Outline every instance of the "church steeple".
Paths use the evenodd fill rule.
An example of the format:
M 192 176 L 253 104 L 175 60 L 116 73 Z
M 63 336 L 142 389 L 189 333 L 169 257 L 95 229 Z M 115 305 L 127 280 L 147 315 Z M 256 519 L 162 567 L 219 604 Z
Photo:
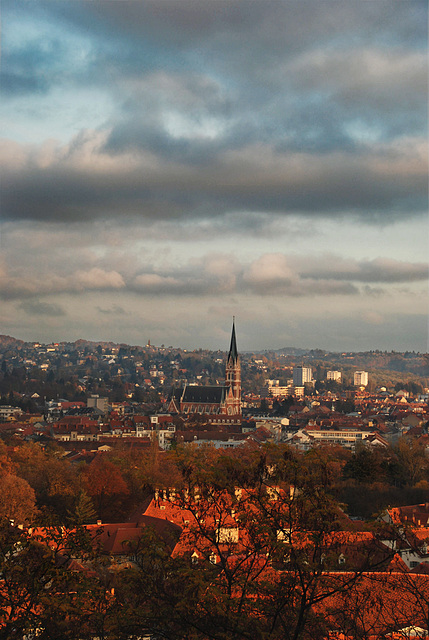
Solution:
M 235 326 L 235 317 L 233 317 L 233 322 L 231 339 L 230 348 L 227 361 L 229 365 L 229 363 L 235 364 L 238 360 L 238 352 L 236 343 Z
M 226 369 L 226 378 L 225 383 L 228 388 L 229 386 L 228 403 L 228 415 L 241 415 L 241 369 L 236 342 L 235 325 L 235 318 L 233 318 L 233 322 L 230 347 L 227 360 Z

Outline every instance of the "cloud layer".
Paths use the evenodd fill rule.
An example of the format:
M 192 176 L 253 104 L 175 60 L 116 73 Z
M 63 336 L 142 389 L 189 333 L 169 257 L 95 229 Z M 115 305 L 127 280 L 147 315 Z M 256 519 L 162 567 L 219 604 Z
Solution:
M 66 99 L 68 90 L 109 92 L 112 107 L 94 131 L 81 125 L 79 133 L 63 144 L 52 141 L 33 144 L 4 143 L 3 215 L 7 218 L 58 221 L 132 215 L 144 219 L 210 217 L 232 211 L 298 212 L 318 216 L 348 214 L 380 219 L 425 212 L 427 163 L 425 148 L 427 77 L 422 3 L 380 3 L 364 6 L 359 2 L 336 2 L 334 15 L 332 3 L 227 2 L 215 0 L 205 3 L 147 2 L 37 3 L 33 28 L 28 25 L 27 4 L 8 4 L 6 19 L 5 94 L 28 99 L 52 95 L 61 88 Z M 13 37 L 19 19 L 24 21 L 24 38 Z M 55 24 L 65 33 L 60 40 Z
M 30 337 L 37 317 L 73 333 L 77 325 L 72 301 L 80 300 L 83 332 L 97 331 L 101 317 L 112 330 L 136 332 L 138 312 L 149 318 L 162 314 L 166 332 L 187 338 L 191 319 L 210 314 L 256 313 L 261 326 L 273 335 L 273 314 L 287 312 L 298 341 L 302 319 L 317 299 L 317 313 L 328 319 L 335 299 L 335 315 L 349 324 L 351 313 L 373 328 L 392 311 L 391 300 L 420 318 L 424 313 L 427 265 L 427 3 L 422 1 L 300 0 L 220 0 L 74 1 L 29 3 L 24 0 L 3 1 L 3 45 L 0 165 L 2 173 L 2 256 L 0 294 L 5 304 L 2 318 L 10 333 L 20 330 Z M 169 318 L 169 304 L 177 316 L 182 298 L 187 302 L 180 317 Z M 275 299 L 290 300 L 294 305 L 275 307 Z M 392 347 L 400 332 L 391 323 Z M 419 328 L 419 349 L 425 341 Z
M 172 295 L 198 297 L 205 295 L 216 296 L 246 293 L 257 296 L 282 295 L 292 297 L 338 295 L 355 295 L 369 292 L 364 285 L 377 285 L 379 293 L 388 291 L 390 285 L 402 285 L 426 282 L 428 277 L 428 263 L 412 263 L 383 258 L 361 261 L 345 259 L 335 255 L 317 257 L 289 256 L 279 253 L 265 254 L 248 263 L 241 262 L 232 254 L 218 254 L 212 253 L 198 259 L 193 258 L 180 264 L 172 264 L 160 267 L 155 264 L 138 265 L 134 262 L 124 265 L 122 273 L 117 269 L 109 270 L 97 267 L 73 270 L 67 264 L 68 275 L 61 275 L 62 265 L 57 263 L 55 276 L 52 262 L 47 268 L 45 273 L 40 270 L 37 276 L 31 274 L 30 269 L 17 264 L 12 274 L 5 269 L 0 280 L 0 296 L 7 300 L 64 294 L 74 295 L 92 291 L 118 292 L 122 290 L 146 296 L 167 297 Z M 110 255 L 104 262 L 113 262 Z M 78 262 L 84 261 L 82 255 Z

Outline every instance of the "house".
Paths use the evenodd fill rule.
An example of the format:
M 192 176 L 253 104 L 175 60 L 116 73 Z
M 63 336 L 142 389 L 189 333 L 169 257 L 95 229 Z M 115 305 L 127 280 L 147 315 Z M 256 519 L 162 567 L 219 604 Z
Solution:
M 111 560 L 110 570 L 137 565 L 144 541 L 144 533 L 149 530 L 167 545 L 168 549 L 172 552 L 182 531 L 181 527 L 164 518 L 155 517 L 147 515 L 140 515 L 136 521 L 121 523 L 103 523 L 99 521 L 95 524 L 85 525 L 86 530 L 91 534 L 94 547 Z

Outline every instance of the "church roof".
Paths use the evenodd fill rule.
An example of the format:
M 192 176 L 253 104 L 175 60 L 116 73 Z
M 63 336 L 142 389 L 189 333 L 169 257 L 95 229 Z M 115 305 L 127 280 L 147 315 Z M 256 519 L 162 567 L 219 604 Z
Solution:
M 186 386 L 181 399 L 182 402 L 195 403 L 203 403 L 218 404 L 224 401 L 230 387 L 220 386 Z

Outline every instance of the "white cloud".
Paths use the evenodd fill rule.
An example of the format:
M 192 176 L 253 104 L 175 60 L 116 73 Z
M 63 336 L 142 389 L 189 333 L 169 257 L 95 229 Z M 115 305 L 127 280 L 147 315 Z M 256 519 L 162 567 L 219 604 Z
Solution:
M 52 295 L 66 293 L 73 294 L 88 290 L 116 290 L 125 287 L 125 283 L 123 278 L 117 271 L 105 271 L 99 268 L 95 267 L 87 271 L 79 270 L 67 276 L 59 276 L 52 273 L 36 275 L 33 273 L 22 273 L 18 276 L 10 275 L 4 272 L 0 280 L 0 297 L 16 299 L 41 295 Z
M 95 267 L 88 271 L 78 271 L 67 279 L 67 281 L 70 285 L 71 288 L 76 287 L 76 289 L 119 289 L 125 287 L 125 283 L 123 278 L 117 271 L 111 271 L 107 272 L 101 269 Z
M 169 292 L 171 293 L 182 284 L 179 280 L 172 277 L 168 277 L 151 273 L 153 274 L 142 274 L 136 277 L 133 284 L 140 290 L 150 293 L 157 293 Z

